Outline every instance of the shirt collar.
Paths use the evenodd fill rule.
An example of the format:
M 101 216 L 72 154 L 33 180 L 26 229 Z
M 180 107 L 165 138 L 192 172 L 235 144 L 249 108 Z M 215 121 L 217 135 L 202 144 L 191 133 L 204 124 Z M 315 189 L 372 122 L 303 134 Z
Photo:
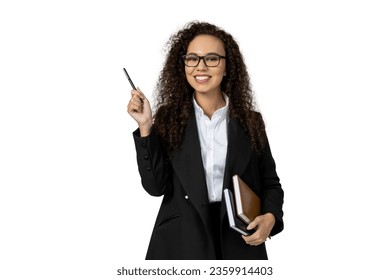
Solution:
M 212 117 L 212 118 L 219 117 L 222 119 L 225 119 L 227 115 L 229 106 L 229 98 L 224 92 L 223 94 L 224 98 L 226 103 L 225 106 L 215 111 Z M 195 99 L 194 94 L 193 97 L 193 102 L 196 116 L 200 118 L 201 118 L 204 116 L 205 116 L 203 109 L 199 106 Z

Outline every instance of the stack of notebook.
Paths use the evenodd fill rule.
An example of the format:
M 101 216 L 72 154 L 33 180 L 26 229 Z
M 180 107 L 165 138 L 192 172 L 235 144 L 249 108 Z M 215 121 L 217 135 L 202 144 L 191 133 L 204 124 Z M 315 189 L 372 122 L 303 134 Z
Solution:
M 228 189 L 224 189 L 224 198 L 226 205 L 229 223 L 230 227 L 235 230 L 244 235 L 249 235 L 253 233 L 253 230 L 247 230 L 246 228 L 250 222 L 254 220 L 254 218 L 260 215 L 260 199 L 250 188 L 238 175 L 233 175 L 233 193 Z

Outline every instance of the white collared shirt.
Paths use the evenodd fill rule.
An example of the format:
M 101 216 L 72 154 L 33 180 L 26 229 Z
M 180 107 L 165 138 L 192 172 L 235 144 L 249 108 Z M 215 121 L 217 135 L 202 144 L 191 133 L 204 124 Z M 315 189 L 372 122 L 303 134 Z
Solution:
M 213 113 L 211 119 L 206 115 L 204 113 L 203 109 L 199 106 L 194 97 L 193 100 L 200 143 L 202 159 L 206 178 L 209 202 L 217 202 L 222 200 L 222 192 L 224 175 L 228 142 L 227 137 L 227 121 L 229 98 L 224 94 L 226 105 Z

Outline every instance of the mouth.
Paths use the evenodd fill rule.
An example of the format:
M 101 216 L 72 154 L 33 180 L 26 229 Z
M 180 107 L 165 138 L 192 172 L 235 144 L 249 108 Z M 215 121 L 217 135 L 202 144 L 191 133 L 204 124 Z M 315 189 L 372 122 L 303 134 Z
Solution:
M 193 77 L 195 78 L 195 80 L 199 83 L 205 83 L 209 81 L 211 77 L 212 76 L 204 75 L 197 75 Z

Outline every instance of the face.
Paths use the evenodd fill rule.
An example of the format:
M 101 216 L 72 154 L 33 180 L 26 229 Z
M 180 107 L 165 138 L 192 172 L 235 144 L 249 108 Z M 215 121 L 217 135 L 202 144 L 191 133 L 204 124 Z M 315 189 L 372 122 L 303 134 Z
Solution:
M 221 83 L 226 71 L 226 59 L 221 58 L 218 66 L 214 67 L 210 67 L 206 66 L 205 61 L 201 59 L 196 67 L 191 67 L 185 66 L 185 72 L 187 80 L 195 91 L 195 93 L 208 94 L 221 94 Z M 186 55 L 193 54 L 199 56 L 204 56 L 210 54 L 217 54 L 222 56 L 226 55 L 223 43 L 219 38 L 209 35 L 198 35 L 192 40 L 188 46 Z

